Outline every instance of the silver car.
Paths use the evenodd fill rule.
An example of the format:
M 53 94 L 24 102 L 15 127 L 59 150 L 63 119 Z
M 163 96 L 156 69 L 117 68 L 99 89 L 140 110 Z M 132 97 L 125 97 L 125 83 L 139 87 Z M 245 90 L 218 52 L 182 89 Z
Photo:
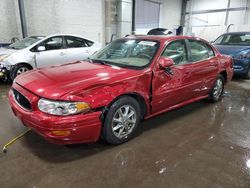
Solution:
M 7 76 L 12 80 L 18 75 L 29 70 L 42 67 L 68 63 L 69 62 L 81 60 L 85 59 L 97 51 L 101 48 L 101 44 L 88 39 L 84 38 L 80 36 L 65 34 L 51 35 L 47 37 L 37 36 L 31 36 L 12 44 L 6 48 L 0 48 L 0 77 Z

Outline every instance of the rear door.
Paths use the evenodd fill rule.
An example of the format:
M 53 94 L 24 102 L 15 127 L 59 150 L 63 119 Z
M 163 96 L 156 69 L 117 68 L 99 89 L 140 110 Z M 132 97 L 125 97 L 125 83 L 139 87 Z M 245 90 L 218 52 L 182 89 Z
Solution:
M 55 65 L 59 64 L 63 64 L 67 62 L 67 52 L 65 48 L 63 36 L 54 36 L 40 43 L 36 46 L 36 50 L 39 46 L 43 46 L 45 47 L 45 51 L 36 52 L 36 63 L 38 68 L 42 67 Z
M 74 61 L 83 60 L 87 58 L 93 53 L 92 50 L 91 46 L 93 45 L 93 42 L 82 38 L 71 36 L 65 36 L 65 37 L 67 48 L 68 61 L 70 62 Z
M 199 88 L 196 88 L 195 93 L 194 91 L 194 96 L 198 96 L 207 94 L 210 90 L 217 76 L 219 68 L 219 63 L 218 59 L 215 55 L 215 53 L 211 47 L 206 43 L 202 41 L 188 39 L 187 41 L 187 45 L 190 51 L 190 56 L 192 64 L 192 68 L 193 72 L 192 79 L 195 80 L 200 80 L 201 84 Z

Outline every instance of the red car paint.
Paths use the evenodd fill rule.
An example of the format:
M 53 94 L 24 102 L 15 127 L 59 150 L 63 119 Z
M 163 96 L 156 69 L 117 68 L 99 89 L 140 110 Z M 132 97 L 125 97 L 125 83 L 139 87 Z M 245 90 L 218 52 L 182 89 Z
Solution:
M 63 65 L 34 70 L 17 77 L 12 86 L 12 88 L 18 91 L 30 101 L 32 109 L 31 111 L 26 110 L 19 106 L 14 98 L 11 89 L 9 93 L 10 103 L 15 115 L 20 118 L 24 125 L 28 126 L 51 142 L 59 144 L 68 144 L 94 142 L 99 140 L 102 123 L 102 118 L 103 108 L 108 106 L 122 95 L 130 95 L 136 97 L 139 101 L 145 105 L 146 113 L 144 119 L 152 117 L 159 114 L 207 97 L 218 75 L 222 72 L 227 75 L 227 83 L 233 77 L 232 61 L 230 57 L 223 56 L 212 46 L 215 53 L 215 57 L 196 63 L 185 64 L 185 65 L 172 66 L 173 75 L 169 75 L 165 71 L 160 69 L 158 62 L 161 54 L 167 44 L 173 40 L 184 39 L 190 39 L 201 40 L 207 42 L 197 38 L 181 36 L 176 37 L 154 36 L 134 36 L 130 39 L 138 39 L 160 41 L 160 46 L 150 65 L 142 70 L 136 70 L 125 68 L 114 67 L 98 64 L 94 64 L 87 61 L 81 61 Z M 89 113 L 67 116 L 54 116 L 42 112 L 37 108 L 37 103 L 40 98 L 62 101 L 83 101 L 89 103 L 92 109 Z M 55 136 L 50 132 L 54 130 L 69 130 L 71 134 L 64 136 Z

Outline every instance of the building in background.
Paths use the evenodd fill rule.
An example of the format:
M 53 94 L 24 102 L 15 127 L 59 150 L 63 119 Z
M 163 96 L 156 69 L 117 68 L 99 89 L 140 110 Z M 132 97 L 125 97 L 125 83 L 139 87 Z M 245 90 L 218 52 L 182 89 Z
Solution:
M 131 33 L 144 34 L 151 29 L 157 27 L 172 29 L 180 25 L 181 9 L 182 0 L 104 0 L 69 0 L 45 0 L 41 1 L 37 0 L 21 0 L 24 5 L 26 23 L 28 36 L 33 35 L 48 35 L 56 33 L 69 33 L 81 35 L 104 44 L 113 39 L 119 38 Z M 1 34 L 0 43 L 9 43 L 12 37 L 22 38 L 22 33 L 18 0 L 1 0 L 0 11 L 0 24 L 5 26 L 1 28 Z
M 215 40 L 219 35 L 228 31 L 250 31 L 250 8 L 249 10 L 250 4 L 250 0 L 185 0 L 187 1 L 185 21 L 185 25 L 184 34 L 189 35 L 193 35 L 201 37 L 211 41 Z
M 206 39 L 212 41 L 219 35 L 228 31 L 249 31 L 250 25 L 250 0 L 104 0 L 42 0 L 1 0 L 0 7 L 0 18 L 1 32 L 0 43 L 9 43 L 13 37 L 22 38 L 22 30 L 19 11 L 19 1 L 22 1 L 24 5 L 25 15 L 28 35 L 48 35 L 56 33 L 69 33 L 81 35 L 99 42 L 103 44 L 110 42 L 110 40 L 122 37 L 128 34 L 146 34 L 150 29 L 158 27 L 173 30 L 179 27 L 180 25 L 184 27 L 184 34 L 198 36 Z

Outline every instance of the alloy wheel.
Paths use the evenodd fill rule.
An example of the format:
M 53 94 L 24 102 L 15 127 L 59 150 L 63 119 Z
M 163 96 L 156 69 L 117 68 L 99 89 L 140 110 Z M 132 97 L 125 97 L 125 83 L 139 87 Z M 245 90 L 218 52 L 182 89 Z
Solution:
M 221 79 L 217 79 L 216 84 L 215 82 L 215 86 L 213 90 L 213 94 L 214 98 L 219 99 L 222 93 L 223 89 L 223 81 Z
M 117 109 L 113 117 L 112 122 L 112 131 L 115 136 L 120 139 L 122 138 L 126 138 L 133 130 L 136 124 L 136 115 L 137 115 L 135 110 L 132 106 L 128 105 L 124 105 Z
M 21 67 L 17 70 L 17 74 L 15 75 L 19 75 L 25 72 L 29 71 L 30 70 L 26 67 Z

